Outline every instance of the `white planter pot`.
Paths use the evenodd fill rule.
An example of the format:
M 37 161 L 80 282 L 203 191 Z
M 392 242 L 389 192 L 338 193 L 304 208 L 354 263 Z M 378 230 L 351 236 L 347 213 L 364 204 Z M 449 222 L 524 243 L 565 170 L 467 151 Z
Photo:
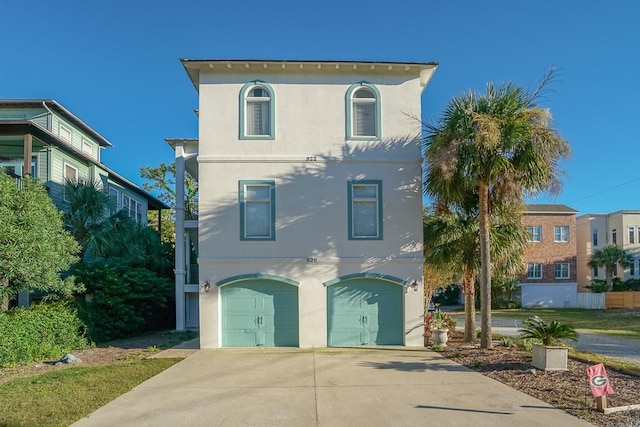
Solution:
M 446 347 L 446 344 L 448 340 L 448 329 L 444 328 L 440 329 L 433 329 L 432 332 L 432 337 L 434 344 L 442 347 Z
M 546 346 L 539 344 L 534 344 L 532 352 L 533 359 L 531 364 L 537 369 L 554 371 L 563 370 L 567 370 L 568 349 L 566 347 L 554 346 Z

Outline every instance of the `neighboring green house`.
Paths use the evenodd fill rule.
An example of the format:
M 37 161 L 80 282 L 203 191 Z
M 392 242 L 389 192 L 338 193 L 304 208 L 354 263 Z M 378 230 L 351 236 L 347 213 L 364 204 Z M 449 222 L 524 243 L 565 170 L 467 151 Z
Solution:
M 140 224 L 147 225 L 147 211 L 169 209 L 167 205 L 143 190 L 135 184 L 102 164 L 100 160 L 101 149 L 114 146 L 108 140 L 54 100 L 0 100 L 0 168 L 13 175 L 22 176 L 29 174 L 43 182 L 51 198 L 59 209 L 65 209 L 65 204 L 63 187 L 66 180 L 74 180 L 82 178 L 100 181 L 114 199 L 117 210 L 124 209 Z

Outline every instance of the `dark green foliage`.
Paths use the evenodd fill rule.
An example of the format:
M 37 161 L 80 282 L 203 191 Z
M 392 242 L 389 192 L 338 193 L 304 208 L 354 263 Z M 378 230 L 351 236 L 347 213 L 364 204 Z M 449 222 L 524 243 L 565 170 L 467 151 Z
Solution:
M 593 279 L 589 285 L 585 286 L 588 289 L 593 293 L 602 293 L 607 292 L 608 288 L 608 284 L 607 284 L 606 280 L 600 279 Z
M 57 360 L 66 353 L 88 347 L 88 342 L 85 336 L 85 327 L 72 302 L 68 301 L 59 301 L 61 302 L 36 304 L 28 308 L 17 308 L 0 314 L 0 367 L 3 367 L 50 359 Z
M 444 305 L 455 305 L 459 303 L 460 295 L 460 287 L 456 285 L 449 285 L 442 288 L 438 288 L 433 295 L 432 300 L 435 304 Z
M 554 321 L 547 323 L 537 316 L 531 316 L 523 322 L 524 327 L 520 332 L 520 338 L 525 339 L 533 339 L 540 340 L 542 344 L 548 346 L 556 344 L 562 339 L 577 340 L 578 335 L 573 326 L 568 324 L 561 324 L 556 321 Z
M 640 279 L 629 279 L 623 282 L 620 280 L 616 281 L 614 277 L 613 284 L 613 292 L 622 291 L 640 291 Z
M 89 329 L 89 335 L 92 340 L 99 342 L 136 335 L 147 331 L 171 328 L 173 319 L 171 313 L 173 307 L 174 287 L 171 280 L 143 267 L 112 263 L 107 265 L 77 266 L 76 271 L 77 279 L 86 285 L 88 299 L 83 305 L 82 316 L 85 320 Z
M 22 189 L 18 188 L 17 182 L 0 170 L 0 299 L 6 298 L 11 299 L 27 286 L 33 290 L 68 295 L 80 289 L 74 284 L 73 277 L 67 277 L 64 281 L 60 277 L 60 272 L 67 270 L 71 264 L 77 260 L 75 255 L 79 248 L 72 236 L 64 230 L 60 212 L 56 209 L 40 181 L 27 177 L 21 178 Z

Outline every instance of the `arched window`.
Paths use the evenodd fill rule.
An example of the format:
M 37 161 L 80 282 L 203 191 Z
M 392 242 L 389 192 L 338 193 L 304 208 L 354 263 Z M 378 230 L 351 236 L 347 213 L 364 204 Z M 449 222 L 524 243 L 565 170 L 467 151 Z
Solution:
M 240 93 L 240 139 L 273 139 L 275 134 L 274 129 L 274 95 L 273 90 L 267 83 L 256 81 L 247 84 L 243 87 Z
M 351 86 L 347 92 L 346 102 L 347 106 L 347 139 L 380 139 L 380 96 L 376 87 L 370 84 L 362 82 L 355 85 Z

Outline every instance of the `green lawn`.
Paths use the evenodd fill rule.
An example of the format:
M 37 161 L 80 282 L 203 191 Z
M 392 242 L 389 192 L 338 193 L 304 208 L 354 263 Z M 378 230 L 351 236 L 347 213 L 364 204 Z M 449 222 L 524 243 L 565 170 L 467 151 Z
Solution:
M 72 367 L 36 376 L 23 378 L 0 385 L 0 426 L 5 427 L 27 426 L 31 427 L 42 426 L 52 427 L 59 426 L 67 426 L 89 414 L 122 394 L 181 360 L 182 359 L 148 359 L 97 367 Z
M 520 309 L 516 310 L 492 310 L 492 316 L 511 318 L 523 320 L 531 316 L 536 315 L 548 322 L 553 321 L 572 324 L 576 329 L 582 330 L 586 330 L 593 333 L 603 333 L 629 338 L 640 339 L 640 310 L 626 309 L 594 310 L 582 309 Z

